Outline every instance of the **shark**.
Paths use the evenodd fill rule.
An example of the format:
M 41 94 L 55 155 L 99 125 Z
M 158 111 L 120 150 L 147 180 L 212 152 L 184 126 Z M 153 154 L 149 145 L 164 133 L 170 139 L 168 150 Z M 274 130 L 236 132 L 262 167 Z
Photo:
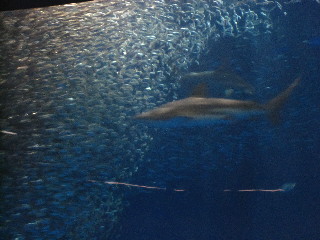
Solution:
M 209 98 L 205 96 L 206 84 L 199 84 L 190 97 L 170 102 L 162 105 L 152 110 L 144 112 L 135 116 L 135 119 L 159 121 L 166 121 L 174 119 L 182 119 L 188 121 L 192 120 L 209 122 L 224 121 L 229 121 L 237 119 L 249 118 L 256 115 L 267 114 L 270 120 L 273 124 L 278 124 L 280 121 L 280 111 L 283 106 L 284 105 L 294 89 L 299 83 L 302 78 L 298 77 L 282 92 L 264 104 L 253 101 L 239 100 L 223 98 Z
M 252 95 L 254 94 L 255 90 L 255 89 L 251 84 L 246 81 L 233 71 L 230 67 L 222 66 L 217 69 L 213 71 L 195 72 L 193 72 L 189 73 L 182 77 L 182 82 L 205 82 L 211 85 L 216 85 L 221 86 L 226 88 L 225 92 L 226 96 L 231 95 L 230 90 L 238 89 L 247 94 Z

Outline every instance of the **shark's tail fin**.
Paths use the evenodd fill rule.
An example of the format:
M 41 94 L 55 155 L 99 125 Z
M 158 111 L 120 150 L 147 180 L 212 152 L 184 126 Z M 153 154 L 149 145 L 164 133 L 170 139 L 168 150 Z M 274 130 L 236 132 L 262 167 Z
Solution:
M 287 99 L 291 94 L 294 89 L 299 83 L 301 79 L 300 77 L 299 77 L 295 79 L 295 80 L 288 88 L 278 95 L 269 101 L 265 106 L 268 112 L 269 117 L 272 123 L 275 124 L 279 123 L 280 121 L 280 116 L 279 114 L 280 110 L 286 101 Z

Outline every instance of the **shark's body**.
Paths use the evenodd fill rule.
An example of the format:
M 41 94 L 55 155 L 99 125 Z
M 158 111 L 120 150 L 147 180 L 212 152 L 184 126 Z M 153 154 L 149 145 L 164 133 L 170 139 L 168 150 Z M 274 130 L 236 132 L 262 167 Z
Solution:
M 299 83 L 300 79 L 298 78 L 285 90 L 266 104 L 262 104 L 252 101 L 247 101 L 219 98 L 209 98 L 196 96 L 192 96 L 181 100 L 170 102 L 152 110 L 140 114 L 135 117 L 137 119 L 152 120 L 163 121 L 177 118 L 181 119 L 182 118 L 192 120 L 212 121 L 231 120 L 259 114 L 266 112 L 273 123 L 277 123 L 279 119 L 279 110 L 291 94 L 293 90 Z

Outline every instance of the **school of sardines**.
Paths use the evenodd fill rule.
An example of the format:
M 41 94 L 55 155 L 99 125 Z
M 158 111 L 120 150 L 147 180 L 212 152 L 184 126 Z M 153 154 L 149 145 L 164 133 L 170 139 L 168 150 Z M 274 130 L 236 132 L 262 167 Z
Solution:
M 0 13 L 2 25 L 0 29 L 0 50 L 5 59 L 0 66 L 0 84 L 2 97 L 1 108 L 4 116 L 1 120 L 1 128 L 5 133 L 3 139 L 4 150 L 1 154 L 7 166 L 12 166 L 11 171 L 3 180 L 6 193 L 0 206 L 7 211 L 1 211 L 1 222 L 5 219 L 1 232 L 6 235 L 9 231 L 13 239 L 24 239 L 26 231 L 30 239 L 43 239 L 52 236 L 69 239 L 90 239 L 97 226 L 101 226 L 99 231 L 109 234 L 115 226 L 122 207 L 122 197 L 114 194 L 104 186 L 91 187 L 85 177 L 92 176 L 103 179 L 127 181 L 144 161 L 144 157 L 152 138 L 144 128 L 138 127 L 130 122 L 131 117 L 144 110 L 165 103 L 167 94 L 177 99 L 175 91 L 179 88 L 179 79 L 188 72 L 188 66 L 197 63 L 200 57 L 206 50 L 206 43 L 225 36 L 236 37 L 243 33 L 260 34 L 261 29 L 268 32 L 271 26 L 268 13 L 277 6 L 276 2 L 258 5 L 253 1 L 190 0 L 186 1 L 146 1 L 120 0 L 116 1 L 92 1 L 84 3 Z M 58 225 L 64 226 L 58 232 L 53 226 Z M 105 226 L 106 221 L 113 223 Z

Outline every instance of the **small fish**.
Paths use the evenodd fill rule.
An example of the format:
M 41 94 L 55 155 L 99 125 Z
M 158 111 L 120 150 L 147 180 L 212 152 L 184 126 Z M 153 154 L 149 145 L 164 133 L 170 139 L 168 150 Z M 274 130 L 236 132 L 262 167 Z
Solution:
M 279 112 L 289 96 L 290 96 L 293 90 L 300 82 L 300 78 L 297 78 L 288 88 L 264 105 L 253 101 L 246 101 L 221 98 L 208 98 L 204 96 L 206 88 L 206 84 L 200 84 L 195 90 L 192 96 L 181 100 L 170 102 L 152 110 L 139 114 L 135 116 L 136 119 L 149 120 L 164 121 L 174 119 L 200 120 L 219 121 L 231 120 L 263 113 L 267 113 L 272 123 L 275 124 L 279 122 Z
M 4 130 L 1 130 L 0 132 L 2 132 L 4 134 L 13 135 L 17 135 L 17 133 Z

